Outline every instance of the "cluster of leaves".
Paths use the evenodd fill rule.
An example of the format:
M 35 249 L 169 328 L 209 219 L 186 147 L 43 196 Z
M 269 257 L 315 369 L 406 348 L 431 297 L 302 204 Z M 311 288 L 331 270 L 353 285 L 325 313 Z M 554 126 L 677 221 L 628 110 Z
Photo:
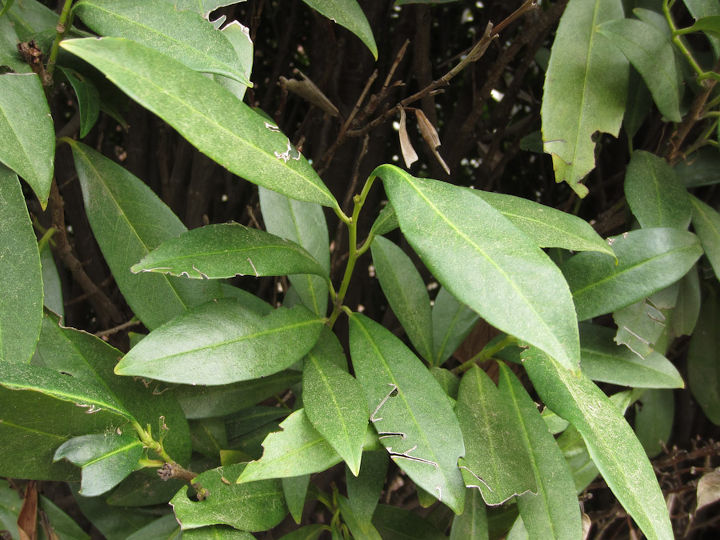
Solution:
M 557 177 L 582 197 L 589 191 L 581 182 L 595 166 L 595 132 L 618 135 L 623 125 L 632 140 L 653 101 L 667 121 L 678 124 L 664 156 L 633 150 L 624 179 L 626 202 L 638 223 L 631 230 L 604 240 L 581 218 L 526 199 L 416 177 L 395 165 L 379 164 L 345 212 L 313 167 L 270 117 L 242 102 L 252 73 L 253 43 L 242 24 L 208 18 L 224 1 L 66 0 L 59 16 L 33 0 L 5 0 L 0 18 L 0 162 L 0 290 L 0 474 L 12 478 L 80 482 L 77 503 L 107 538 L 221 538 L 246 538 L 279 525 L 289 512 L 299 525 L 308 501 L 317 501 L 333 513 L 330 522 L 302 526 L 284 538 L 316 538 L 327 530 L 337 537 L 485 538 L 507 532 L 514 538 L 581 538 L 584 526 L 577 497 L 599 473 L 647 538 L 673 537 L 666 503 L 648 458 L 670 434 L 674 389 L 685 383 L 666 353 L 675 338 L 691 334 L 687 381 L 709 420 L 720 424 L 720 378 L 717 363 L 720 310 L 713 286 L 720 273 L 720 214 L 687 190 L 700 185 L 679 161 L 702 145 L 717 146 L 717 71 L 701 67 L 684 36 L 705 33 L 717 58 L 720 6 L 685 0 L 695 24 L 677 29 L 670 0 L 629 11 L 621 0 L 570 0 L 559 25 L 548 63 L 542 109 L 542 137 Z M 46 230 L 38 243 L 18 175 L 44 207 L 63 209 L 53 179 L 56 138 L 48 100 L 55 80 L 64 80 L 74 89 L 79 109 L 79 139 L 90 133 L 101 111 L 123 120 L 104 90 L 107 81 L 166 122 L 195 147 L 234 174 L 257 185 L 265 230 L 227 222 L 189 230 L 142 180 L 86 144 L 64 135 L 56 141 L 71 148 L 89 224 L 120 291 L 149 334 L 134 334 L 127 354 L 90 334 L 63 325 L 63 296 L 48 245 L 62 252 L 66 231 Z M 344 303 L 358 258 L 369 251 L 386 300 L 403 327 L 405 340 Z M 416 486 L 421 505 L 440 503 L 427 521 L 400 507 L 378 504 L 391 463 Z M 304 2 L 357 35 L 377 58 L 372 31 L 356 0 Z M 291 287 L 277 307 L 230 283 L 235 276 L 288 276 Z M 341 282 L 331 280 L 329 235 L 324 206 L 346 227 L 350 243 Z M 502 333 L 466 362 L 453 364 L 451 356 L 481 318 Z M 358 222 L 378 178 L 389 200 L 364 240 L 358 240 Z M 433 302 L 415 261 L 389 237 L 397 229 L 441 287 Z M 345 462 L 346 492 L 311 482 L 310 475 Z M 18 494 L 2 485 L 0 521 L 15 536 Z M 72 537 L 87 536 L 48 500 L 41 501 L 53 527 Z M 348 357 L 333 328 L 341 315 L 349 319 Z M 645 404 L 632 429 L 623 414 L 637 400 Z M 478 364 L 490 359 L 498 361 L 495 382 Z M 629 387 L 608 397 L 594 382 Z M 528 391 L 527 377 L 545 406 L 541 414 Z M 490 27 L 473 51 L 484 51 L 494 36 Z M 704 254 L 713 271 L 701 277 L 697 263 Z M 698 124 L 703 130 L 691 146 L 685 139 Z M 610 313 L 616 328 L 594 321 Z M 146 513 L 127 510 L 129 506 L 154 507 Z M 294 400 L 278 399 L 272 399 L 290 389 Z

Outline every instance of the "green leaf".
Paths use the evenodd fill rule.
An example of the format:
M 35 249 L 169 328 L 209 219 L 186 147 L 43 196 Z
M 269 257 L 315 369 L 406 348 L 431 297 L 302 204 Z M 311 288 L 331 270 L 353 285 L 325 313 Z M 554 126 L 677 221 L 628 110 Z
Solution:
M 105 498 L 106 502 L 113 506 L 129 506 L 133 507 L 166 504 L 184 483 L 181 479 L 162 480 L 155 469 L 149 468 L 144 468 L 134 472 L 127 478 Z M 190 444 L 188 444 L 188 455 L 190 451 Z
M 408 241 L 437 279 L 460 301 L 468 305 L 496 328 L 541 347 L 567 367 L 577 367 L 579 357 L 576 317 L 569 290 L 559 270 L 536 244 L 491 206 L 478 197 L 470 198 L 466 189 L 437 181 L 415 178 L 396 167 L 384 164 L 373 173 L 383 178 L 386 190 L 399 219 L 401 229 Z
M 434 350 L 433 365 L 441 365 L 451 356 L 470 333 L 479 319 L 478 315 L 466 305 L 460 302 L 445 288 L 441 287 L 435 299 L 432 311 L 433 339 Z
M 680 122 L 682 118 L 680 110 L 682 76 L 677 64 L 671 36 L 652 25 L 641 20 L 620 18 L 605 22 L 598 27 L 598 32 L 622 51 L 632 65 L 642 76 L 660 112 L 671 122 Z
M 51 41 L 56 31 L 55 28 L 58 21 L 58 15 L 40 2 L 36 0 L 23 0 L 21 1 L 13 1 L 11 6 L 7 14 L 14 26 L 18 36 L 21 41 L 28 41 L 32 39 L 38 39 L 42 47 Z
M 126 540 L 135 532 L 156 520 L 157 514 L 149 510 L 134 508 L 117 507 L 108 505 L 103 497 L 84 497 L 77 492 L 77 487 L 70 486 L 77 504 L 82 512 L 88 519 L 102 534 L 106 540 Z
M 545 81 L 541 113 L 544 151 L 552 155 L 556 182 L 566 181 L 581 198 L 589 192 L 580 182 L 595 166 L 593 134 L 598 131 L 618 136 L 624 112 L 628 78 L 627 61 L 610 40 L 599 34 L 598 27 L 603 22 L 623 17 L 622 0 L 574 0 L 568 4 L 561 18 L 553 45 Z
M 364 13 L 356 0 L 302 0 L 309 6 L 330 19 L 334 22 L 346 28 L 356 35 L 368 47 L 376 61 L 378 57 L 377 46 L 374 39 L 371 27 Z
M 317 204 L 297 201 L 267 189 L 259 188 L 259 195 L 262 214 L 267 231 L 302 246 L 320 263 L 327 275 L 330 271 L 330 260 L 328 230 L 322 207 Z M 306 307 L 317 314 L 324 316 L 327 310 L 328 292 L 327 282 L 319 277 L 310 275 L 290 275 L 289 279 Z
M 523 439 L 522 429 L 508 395 L 499 391 L 488 375 L 477 366 L 473 366 L 462 378 L 456 408 L 456 413 L 461 427 L 466 450 L 464 456 L 458 461 L 466 486 L 480 489 L 486 504 L 494 506 L 502 504 L 514 496 L 529 492 L 535 492 L 537 488 L 526 443 Z
M 438 383 L 421 362 L 401 341 L 381 325 L 359 314 L 353 314 L 350 318 L 350 350 L 354 370 L 365 391 L 370 419 L 394 462 L 419 486 L 429 492 L 456 512 L 462 511 L 465 488 L 457 464 L 458 458 L 465 453 L 460 427 L 446 395 Z
M 668 441 L 671 434 L 675 410 L 673 392 L 667 389 L 659 389 L 655 390 L 648 390 L 644 392 L 635 408 L 635 433 L 645 449 L 648 457 L 652 458 L 660 454 Z
M 281 481 L 285 500 L 291 514 L 295 523 L 299 525 L 301 522 L 310 479 L 310 474 L 300 475 L 302 476 L 282 478 Z
M 341 495 L 337 495 L 337 501 L 343 521 L 349 530 L 353 538 L 360 538 L 368 540 L 382 540 L 381 536 L 370 520 L 361 520 L 355 515 L 352 507 L 347 498 Z
M 706 255 L 712 266 L 716 276 L 720 280 L 720 213 L 694 196 L 690 196 L 690 201 L 693 207 L 692 214 L 692 224 L 703 248 Z
M 321 536 L 323 532 L 330 529 L 327 525 L 317 524 L 308 525 L 295 530 L 281 537 L 280 540 L 316 540 Z
M 82 468 L 82 479 L 80 493 L 84 496 L 90 497 L 102 494 L 110 490 L 118 484 L 137 468 L 139 460 L 143 452 L 143 444 L 137 437 L 135 432 L 121 434 L 111 433 L 107 434 L 87 435 L 72 438 L 61 445 L 55 452 L 54 461 L 65 459 Z
M 186 228 L 165 204 L 139 179 L 114 162 L 81 143 L 70 142 L 83 194 L 85 208 L 92 230 L 118 286 L 135 314 L 150 329 L 155 328 L 190 308 L 220 296 L 218 283 L 203 281 L 198 282 L 151 274 L 133 275 L 129 268 L 162 242 L 185 232 Z
M 62 321 L 64 314 L 64 304 L 61 281 L 49 244 L 46 244 L 40 248 L 40 258 L 42 275 L 43 295 L 43 305 L 50 311 L 58 315 Z
M 385 505 L 379 505 L 373 517 L 373 523 L 380 533 L 383 540 L 444 540 L 447 538 L 442 532 L 426 519 L 415 513 L 400 507 Z
M 74 90 L 77 99 L 80 122 L 80 138 L 84 138 L 90 131 L 98 119 L 100 108 L 100 97 L 97 89 L 92 82 L 76 71 L 66 67 L 58 66 Z
M 128 39 L 150 47 L 197 71 L 222 75 L 233 79 L 248 86 L 252 85 L 239 65 L 237 54 L 225 34 L 215 29 L 212 23 L 198 13 L 178 10 L 170 2 L 162 1 L 149 5 L 143 0 L 82 0 L 74 6 L 73 12 L 90 28 L 101 35 Z
M 431 308 L 429 296 L 424 282 L 410 257 L 399 247 L 382 236 L 377 236 L 371 245 L 372 256 L 378 280 L 390 306 L 416 349 L 426 360 L 431 361 L 433 357 L 433 333 Z
M 536 406 L 518 379 L 503 363 L 499 363 L 500 372 L 498 385 L 500 392 L 508 396 L 512 412 L 519 420 L 522 436 L 529 453 L 530 463 L 537 487 L 537 493 L 525 493 L 518 498 L 518 506 L 525 526 L 530 538 L 574 539 L 582 536 L 582 525 L 578 501 L 575 495 L 573 479 L 562 454 L 556 442 L 539 413 Z
M 672 312 L 670 317 L 671 335 L 676 337 L 684 335 L 691 335 L 697 322 L 700 310 L 701 301 L 700 284 L 698 274 L 697 267 L 693 267 L 680 281 L 678 295 L 675 307 Z
M 41 495 L 39 499 L 40 504 L 40 508 L 46 516 L 50 526 L 59 538 L 70 540 L 90 540 L 90 536 L 76 523 L 74 519 L 69 516 L 49 499 Z
M 182 532 L 174 514 L 166 514 L 134 532 L 125 540 L 180 540 Z
M 30 185 L 44 209 L 47 203 L 54 170 L 55 138 L 53 122 L 43 88 L 39 76 L 33 73 L 22 74 L 7 73 L 0 75 L 0 140 L 4 141 L 0 148 L 0 161 L 18 174 Z
M 625 346 L 617 345 L 613 340 L 615 333 L 612 329 L 596 325 L 584 323 L 580 325 L 581 335 L 582 372 L 592 380 L 639 388 L 684 388 L 684 383 L 680 374 L 670 361 L 658 352 L 651 352 L 647 357 L 643 358 Z
M 209 470 L 196 477 L 193 482 L 208 491 L 209 495 L 204 500 L 194 501 L 187 497 L 188 486 L 183 487 L 170 502 L 177 518 L 183 530 L 193 529 L 209 525 L 227 525 L 246 531 L 261 531 L 269 529 L 280 523 L 287 513 L 280 481 L 267 480 L 244 484 L 236 484 L 236 480 L 245 467 L 244 463 Z
M 524 365 L 539 395 L 551 409 L 570 422 L 581 434 L 593 460 L 616 497 L 649 539 L 673 539 L 673 534 L 667 508 L 653 469 L 641 445 L 619 410 L 586 376 L 567 370 L 537 349 L 531 348 L 524 355 Z
M 189 422 L 191 434 L 192 450 L 213 460 L 217 460 L 222 449 L 229 447 L 225 423 L 221 418 L 206 419 L 191 421 Z
M 308 353 L 318 339 L 324 320 L 314 316 L 300 305 L 291 309 L 280 308 L 263 317 L 252 312 L 234 300 L 225 299 L 208 303 L 193 309 L 160 327 L 145 338 L 114 367 L 117 374 L 147 377 L 160 380 L 190 384 L 218 385 L 257 378 L 276 373 L 290 366 Z
M 388 452 L 384 450 L 364 452 L 360 470 L 357 476 L 347 469 L 345 477 L 349 503 L 356 520 L 370 522 L 381 495 L 385 481 L 389 461 Z
M 574 251 L 594 251 L 606 253 L 614 256 L 612 249 L 594 230 L 586 221 L 571 214 L 519 197 L 498 193 L 476 190 L 468 190 L 492 206 L 537 244 L 540 248 L 556 247 Z
M 685 230 L 690 223 L 691 213 L 691 207 L 687 191 L 676 172 L 664 159 L 644 151 L 635 151 L 627 168 L 624 187 L 627 201 L 633 213 L 643 228 L 660 227 L 667 227 Z
M 265 377 L 216 387 L 194 386 L 180 386 L 174 392 L 188 419 L 198 419 L 229 415 L 249 407 L 283 391 L 301 380 L 301 373 L 294 371 L 282 371 Z
M 21 59 L 18 53 L 17 45 L 20 41 L 15 30 L 14 26 L 9 17 L 4 17 L 0 14 L 0 66 L 7 66 L 17 73 L 28 73 L 32 72 L 31 67 Z M 13 0 L 8 0 L 5 5 L 5 9 L 9 8 Z
M 662 347 L 661 339 L 666 333 L 667 326 L 665 312 L 669 314 L 670 309 L 661 309 L 653 303 L 652 298 L 632 304 L 613 313 L 613 319 L 618 328 L 614 341 L 619 345 L 624 345 L 641 358 L 645 358 L 657 348 Z M 678 289 L 675 284 L 670 287 L 675 291 L 676 298 Z
M 246 0 L 170 0 L 178 10 L 193 10 L 202 14 L 206 19 L 210 14 L 211 12 L 221 7 L 228 6 L 245 1 Z
M 0 238 L 0 290 L 4 292 L 0 293 L 0 362 L 24 363 L 30 360 L 39 337 L 42 318 L 43 288 L 40 260 L 37 243 L 18 178 L 10 171 L 0 164 Z
M 720 323 L 720 303 L 714 293 L 713 293 L 704 298 L 698 322 L 690 341 L 688 353 L 688 383 L 694 397 L 709 420 L 715 424 L 720 426 L 720 362 L 718 356 L 720 349 L 720 334 L 718 330 Z
M 685 5 L 690 13 L 696 20 L 705 17 L 715 15 L 720 15 L 720 7 L 712 0 L 684 0 Z M 708 38 L 717 57 L 720 52 L 720 39 L 708 34 Z
M 449 540 L 485 540 L 489 539 L 488 531 L 487 516 L 483 499 L 479 490 L 475 489 L 469 488 L 466 493 L 464 509 L 462 513 L 453 517 Z
M 687 28 L 683 29 L 683 32 L 697 32 L 702 31 L 712 35 L 715 37 L 720 37 L 720 15 L 715 15 L 713 16 L 708 16 L 697 19 L 693 25 Z
M 371 232 L 377 236 L 386 234 L 398 228 L 399 226 L 395 212 L 391 204 L 388 203 L 380 212 L 378 216 L 372 225 Z
M 282 431 L 272 433 L 263 441 L 264 453 L 260 460 L 250 462 L 238 479 L 238 482 L 251 482 L 264 479 L 293 477 L 323 471 L 340 462 L 341 458 L 332 447 L 312 425 L 305 413 L 304 409 L 299 409 L 286 418 L 280 425 Z
M 584 320 L 620 309 L 636 302 L 670 285 L 682 277 L 692 266 L 702 253 L 698 238 L 689 232 L 666 228 L 654 228 L 630 231 L 610 239 L 618 261 L 603 254 L 589 252 L 577 254 L 565 262 L 561 267 L 573 294 L 578 320 Z
M 310 254 L 298 245 L 258 229 L 254 229 L 235 223 L 228 223 L 203 226 L 184 233 L 163 243 L 131 268 L 132 273 L 154 272 L 198 279 L 208 279 L 231 278 L 237 275 L 278 276 L 293 273 L 306 273 L 327 276 L 326 272 Z
M 306 415 L 316 429 L 346 462 L 355 476 L 359 473 L 363 445 L 368 422 L 368 414 L 365 395 L 362 387 L 356 379 L 335 364 L 332 358 L 328 356 L 326 347 L 318 346 L 309 352 L 305 360 L 303 375 L 303 388 L 302 397 Z
M 221 31 L 230 42 L 234 49 L 237 56 L 238 67 L 245 80 L 249 81 L 251 76 L 254 54 L 254 45 L 250 37 L 249 29 L 241 24 L 237 21 L 232 21 L 224 26 Z M 215 79 L 219 84 L 227 89 L 236 96 L 236 99 L 243 100 L 247 89 L 246 85 L 235 80 L 225 77 L 219 75 L 215 75 Z
M 215 526 L 211 527 L 205 527 L 198 529 L 189 530 L 182 533 L 182 538 L 185 540 L 255 540 L 254 536 L 248 532 L 230 528 L 230 527 Z
M 309 164 L 278 129 L 215 82 L 160 53 L 137 43 L 120 38 L 64 40 L 60 46 L 92 64 L 132 98 L 171 125 L 194 146 L 231 172 L 252 182 L 280 192 L 294 198 L 337 208 L 337 202 Z M 162 88 L 156 82 L 162 80 Z

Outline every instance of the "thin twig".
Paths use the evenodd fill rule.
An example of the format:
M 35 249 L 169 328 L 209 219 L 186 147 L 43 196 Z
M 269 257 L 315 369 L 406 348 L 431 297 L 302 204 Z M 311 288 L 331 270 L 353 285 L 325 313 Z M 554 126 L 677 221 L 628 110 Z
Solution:
M 141 324 L 141 321 L 135 318 L 133 318 L 128 321 L 112 328 L 101 331 L 95 333 L 95 336 L 100 338 L 109 336 L 119 332 L 137 325 Z

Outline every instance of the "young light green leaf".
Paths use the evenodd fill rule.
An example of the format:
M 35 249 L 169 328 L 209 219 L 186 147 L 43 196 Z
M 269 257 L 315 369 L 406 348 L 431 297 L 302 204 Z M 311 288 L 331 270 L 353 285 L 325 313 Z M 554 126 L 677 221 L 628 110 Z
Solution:
M 259 191 L 260 204 L 264 222 L 267 231 L 297 244 L 306 249 L 329 275 L 330 269 L 329 237 L 325 218 L 321 205 L 293 200 L 281 194 L 261 187 Z M 289 276 L 290 281 L 306 307 L 320 316 L 326 315 L 328 298 L 328 286 L 324 280 L 316 276 L 306 274 Z
M 466 490 L 465 505 L 464 509 L 462 513 L 453 517 L 449 540 L 489 540 L 487 517 L 484 501 L 479 490 L 470 488 Z
M 271 433 L 263 442 L 264 453 L 260 460 L 250 462 L 237 480 L 239 482 L 251 482 L 264 479 L 293 477 L 325 470 L 343 460 L 320 433 L 316 431 L 303 409 L 299 409 L 286 418 L 280 425 L 282 431 Z
M 690 196 L 690 201 L 692 205 L 692 224 L 708 259 L 712 266 L 716 276 L 720 280 L 720 214 L 714 209 L 694 196 Z
M 688 352 L 688 379 L 690 390 L 708 418 L 716 425 L 720 425 L 720 362 L 717 357 L 720 350 L 720 334 L 718 330 L 720 323 L 720 306 L 716 294 L 713 293 L 704 298 L 698 322 L 690 341 L 690 346 Z
M 671 36 L 642 20 L 626 18 L 619 18 L 604 22 L 598 28 L 598 33 L 619 48 L 633 66 L 642 76 L 660 112 L 671 122 L 679 122 L 682 118 L 680 110 L 681 88 L 682 78 L 677 64 Z
M 390 306 L 406 332 L 419 354 L 428 361 L 432 361 L 434 348 L 433 343 L 432 315 L 429 296 L 423 280 L 411 259 L 402 249 L 382 236 L 377 236 L 371 246 L 373 262 L 380 284 Z
M 585 376 L 567 370 L 536 348 L 530 348 L 524 353 L 525 368 L 541 398 L 554 411 L 572 423 L 582 435 L 591 456 L 607 483 L 617 498 L 648 538 L 672 540 L 673 534 L 667 508 L 653 469 L 641 445 L 616 405 L 611 402 L 602 391 Z
M 281 481 L 285 500 L 291 515 L 296 524 L 300 525 L 301 521 L 311 475 L 307 474 L 302 476 L 282 478 Z
M 575 0 L 569 3 L 562 16 L 553 45 L 545 81 L 541 113 L 544 151 L 551 154 L 557 182 L 566 181 L 581 198 L 589 192 L 580 182 L 595 166 L 593 134 L 598 131 L 618 136 L 624 114 L 628 75 L 627 60 L 610 41 L 598 33 L 598 27 L 603 22 L 624 17 L 622 0 Z
M 433 343 L 434 348 L 433 365 L 442 365 L 457 349 L 469 334 L 479 319 L 477 313 L 464 304 L 458 301 L 445 287 L 441 287 L 435 299 L 432 309 Z
M 65 459 L 82 468 L 82 479 L 80 492 L 83 496 L 90 497 L 100 495 L 108 491 L 117 485 L 138 467 L 138 462 L 143 452 L 143 444 L 134 433 L 118 434 L 114 433 L 86 435 L 70 439 L 60 446 L 55 453 L 54 461 Z
M 53 122 L 40 78 L 34 73 L 21 74 L 13 73 L 0 74 L 0 140 L 4 141 L 0 148 L 0 161 L 19 175 L 30 185 L 44 208 L 47 203 L 54 170 L 55 138 Z
M 43 285 L 38 247 L 20 184 L 14 173 L 0 165 L 0 236 L 0 289 L 4 292 L 0 293 L 0 362 L 24 363 L 29 361 L 38 341 L 42 319 Z
M 536 492 L 537 488 L 527 444 L 523 438 L 523 431 L 508 395 L 499 391 L 488 375 L 477 366 L 473 366 L 462 378 L 456 408 L 456 413 L 462 430 L 466 453 L 458 462 L 466 485 L 480 490 L 487 505 L 499 505 L 513 497 L 528 492 Z
M 662 452 L 671 434 L 675 409 L 673 391 L 666 389 L 653 389 L 644 392 L 635 408 L 635 420 L 634 424 L 635 432 L 650 458 L 657 456 Z
M 58 66 L 74 90 L 77 99 L 80 122 L 80 138 L 84 138 L 92 128 L 98 119 L 100 108 L 100 97 L 97 89 L 92 82 L 76 71 L 62 66 Z
M 518 498 L 518 505 L 525 527 L 531 538 L 542 538 L 569 539 L 580 538 L 582 531 L 580 509 L 574 490 L 573 480 L 564 458 L 556 442 L 539 413 L 536 406 L 518 379 L 504 364 L 500 362 L 499 390 L 508 397 L 512 412 L 519 420 L 522 436 L 529 453 L 530 463 L 537 487 L 537 493 L 525 493 Z
M 345 474 L 348 497 L 350 506 L 357 520 L 370 522 L 381 495 L 385 481 L 389 460 L 388 453 L 384 450 L 364 452 L 359 475 L 354 475 L 348 468 Z
M 461 430 L 446 394 L 417 357 L 396 337 L 381 325 L 360 314 L 350 316 L 350 350 L 354 370 L 365 391 L 370 419 L 393 460 L 415 483 L 457 512 L 463 511 L 465 489 L 456 460 L 465 453 Z
M 173 212 L 139 179 L 111 160 L 79 142 L 70 142 L 83 194 L 85 208 L 92 230 L 118 286 L 135 314 L 148 328 L 153 329 L 194 306 L 221 296 L 217 282 L 186 280 L 153 274 L 133 275 L 129 268 L 163 242 L 185 232 L 186 228 Z
M 238 65 L 238 58 L 236 52 L 224 33 L 217 31 L 211 23 L 201 15 L 195 12 L 177 10 L 170 2 L 162 1 L 149 5 L 143 0 L 82 0 L 74 6 L 73 11 L 85 24 L 100 35 L 126 38 L 150 47 L 197 71 L 222 75 L 233 79 L 248 86 L 252 85 Z
M 684 383 L 680 374 L 670 361 L 658 352 L 652 352 L 644 358 L 640 356 L 625 346 L 617 345 L 614 341 L 615 332 L 611 328 L 585 323 L 580 325 L 581 334 L 581 365 L 583 373 L 592 380 L 639 388 L 684 388 Z
M 692 210 L 686 189 L 676 172 L 664 159 L 644 151 L 635 151 L 632 156 L 626 172 L 624 188 L 627 201 L 633 213 L 643 228 L 660 227 L 667 227 L 685 230 L 689 224 Z
M 440 283 L 460 301 L 472 308 L 492 325 L 503 331 L 541 347 L 568 368 L 577 368 L 579 357 L 576 316 L 568 287 L 559 270 L 535 243 L 480 197 L 469 199 L 466 189 L 439 181 L 416 178 L 394 166 L 384 164 L 372 173 L 381 177 L 399 220 L 401 229 L 408 241 Z
M 474 190 L 468 190 L 492 206 L 535 242 L 540 248 L 556 247 L 574 251 L 594 251 L 606 253 L 614 256 L 612 249 L 594 230 L 586 221 L 571 214 L 523 198 L 505 194 Z
M 322 276 L 327 275 L 324 269 L 308 252 L 298 245 L 258 229 L 254 229 L 235 223 L 227 223 L 204 226 L 184 233 L 163 243 L 131 268 L 132 273 L 154 272 L 198 279 L 214 279 L 235 277 L 236 275 L 275 276 L 297 273 L 316 274 Z
M 345 27 L 357 36 L 368 47 L 376 61 L 378 57 L 377 46 L 374 39 L 371 27 L 364 13 L 356 0 L 302 0 L 309 6 L 338 24 Z
M 204 500 L 194 501 L 187 497 L 188 486 L 183 487 L 173 498 L 170 503 L 183 530 L 194 529 L 209 525 L 227 525 L 246 531 L 263 531 L 271 528 L 280 523 L 287 513 L 280 481 L 268 480 L 239 485 L 236 480 L 245 467 L 244 463 L 221 467 L 204 472 L 194 479 L 193 483 L 200 486 L 210 493 Z
M 92 64 L 131 97 L 170 124 L 194 146 L 233 173 L 255 183 L 297 199 L 337 208 L 337 202 L 310 165 L 275 126 L 216 83 L 205 76 L 154 50 L 123 38 L 64 40 L 60 46 Z M 158 86 L 157 81 L 162 81 L 162 87 Z
M 345 461 L 355 476 L 359 473 L 363 445 L 368 422 L 368 414 L 365 395 L 362 387 L 356 379 L 338 366 L 334 362 L 326 353 L 327 348 L 320 346 L 310 351 L 305 360 L 303 375 L 303 403 L 307 417 L 316 429 Z
M 697 237 L 689 232 L 666 228 L 654 228 L 630 231 L 609 239 L 618 261 L 604 254 L 588 252 L 575 255 L 564 263 L 561 268 L 573 293 L 578 320 L 583 320 L 614 311 L 634 303 L 670 285 L 682 277 L 692 266 L 703 252 Z
M 314 316 L 300 305 L 290 309 L 280 308 L 263 317 L 252 312 L 234 300 L 225 299 L 199 306 L 165 324 L 146 337 L 123 358 L 114 369 L 117 374 L 147 377 L 160 380 L 190 384 L 220 385 L 254 379 L 279 372 L 300 359 L 312 348 L 319 336 L 324 320 Z

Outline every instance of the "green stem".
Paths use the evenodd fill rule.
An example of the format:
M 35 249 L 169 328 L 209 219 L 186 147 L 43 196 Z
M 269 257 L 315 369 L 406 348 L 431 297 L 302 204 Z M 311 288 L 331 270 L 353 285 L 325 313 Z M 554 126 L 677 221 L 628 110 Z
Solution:
M 664 0 L 663 5 L 663 12 L 672 32 L 672 40 L 697 74 L 700 81 L 709 78 L 713 78 L 712 73 L 714 72 L 707 72 L 702 69 L 682 40 L 680 36 L 684 34 L 683 29 L 678 30 L 675 24 L 670 11 L 675 1 Z
M 55 228 L 51 227 L 46 230 L 41 238 L 38 242 L 38 251 L 42 251 L 44 248 L 50 241 L 53 235 L 57 232 Z
M 470 359 L 464 362 L 452 370 L 453 373 L 460 374 L 465 372 L 477 363 L 482 362 L 491 358 L 496 354 L 507 347 L 517 342 L 517 338 L 507 335 L 495 343 L 486 345 L 485 347 Z
M 59 45 L 70 27 L 70 17 L 73 0 L 65 0 L 56 28 L 56 34 L 51 49 L 46 68 L 46 73 L 47 81 L 43 81 L 47 87 L 51 84 L 57 58 L 59 51 Z
M 131 424 L 138 434 L 141 441 L 146 447 L 154 452 L 161 457 L 164 462 L 175 466 L 179 466 L 166 452 L 161 442 L 158 441 L 153 438 L 149 426 L 147 430 L 143 429 L 137 421 L 131 419 Z

